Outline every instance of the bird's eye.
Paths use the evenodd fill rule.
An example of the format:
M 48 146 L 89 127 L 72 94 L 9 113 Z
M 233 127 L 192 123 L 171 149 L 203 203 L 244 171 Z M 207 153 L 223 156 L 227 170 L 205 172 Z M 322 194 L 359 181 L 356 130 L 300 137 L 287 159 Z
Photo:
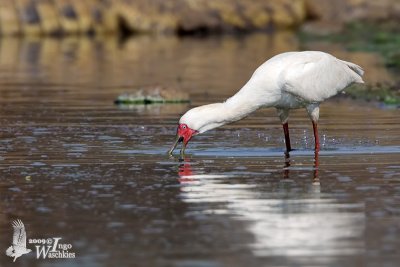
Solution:
M 185 129 L 186 129 L 186 125 L 183 125 L 182 128 Z

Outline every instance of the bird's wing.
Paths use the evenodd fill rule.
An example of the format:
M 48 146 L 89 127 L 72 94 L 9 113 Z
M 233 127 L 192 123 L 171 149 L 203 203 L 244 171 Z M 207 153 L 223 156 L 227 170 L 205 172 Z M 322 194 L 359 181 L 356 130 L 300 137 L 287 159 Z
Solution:
M 302 99 L 307 102 L 320 102 L 336 94 L 354 82 L 363 83 L 361 76 L 363 73 L 362 69 L 358 65 L 348 62 L 340 60 L 326 53 L 310 53 L 303 56 L 294 61 L 282 72 L 280 80 L 283 91 L 291 94 Z
M 8 256 L 12 256 L 13 252 L 14 254 L 14 250 L 13 246 L 10 246 L 6 251 L 6 255 Z
M 24 225 L 20 219 L 13 221 L 12 225 L 14 230 L 13 237 L 13 246 L 26 247 L 26 233 Z

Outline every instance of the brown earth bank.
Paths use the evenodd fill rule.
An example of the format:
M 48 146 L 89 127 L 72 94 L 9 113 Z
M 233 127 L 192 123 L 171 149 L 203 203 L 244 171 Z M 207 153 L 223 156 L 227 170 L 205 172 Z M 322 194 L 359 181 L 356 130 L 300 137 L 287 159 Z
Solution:
M 338 27 L 344 23 L 356 20 L 400 20 L 400 2 L 396 0 L 339 0 L 335 1 L 327 0 L 184 0 L 57 0 L 0 0 L 0 34 L 5 35 L 23 34 L 28 35 L 39 35 L 93 33 L 97 34 L 112 33 L 127 33 L 154 32 L 186 34 L 204 32 L 220 32 L 253 31 L 257 30 L 270 31 L 283 28 L 295 28 L 310 20 L 323 24 Z
M 400 1 L 396 0 L 378 0 L 380 1 L 371 0 L 305 0 L 305 6 L 307 15 L 307 19 L 303 29 L 304 30 L 317 34 L 326 34 L 332 32 L 340 32 L 346 24 L 357 22 L 377 23 L 388 22 L 400 23 Z

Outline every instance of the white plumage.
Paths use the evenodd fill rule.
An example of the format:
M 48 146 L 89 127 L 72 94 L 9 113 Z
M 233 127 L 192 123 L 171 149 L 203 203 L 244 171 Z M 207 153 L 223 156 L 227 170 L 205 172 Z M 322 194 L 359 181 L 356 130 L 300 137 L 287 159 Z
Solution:
M 26 234 L 25 227 L 21 220 L 17 220 L 13 221 L 12 225 L 14 230 L 13 236 L 13 240 L 12 244 L 6 251 L 6 255 L 12 257 L 14 257 L 14 263 L 16 259 L 24 254 L 31 252 L 31 249 L 27 249 L 26 246 Z
M 287 151 L 291 150 L 287 123 L 290 109 L 305 108 L 313 122 L 316 145 L 315 149 L 319 151 L 319 145 L 317 129 L 317 124 L 319 117 L 319 104 L 330 97 L 335 95 L 353 83 L 363 83 L 362 77 L 363 71 L 361 67 L 355 64 L 341 60 L 327 53 L 316 51 L 305 51 L 303 52 L 289 52 L 276 55 L 258 67 L 248 82 L 233 96 L 222 103 L 209 104 L 191 109 L 182 116 L 179 122 L 178 133 L 181 126 L 185 126 L 193 131 L 192 136 L 241 119 L 258 109 L 264 107 L 275 107 L 277 111 L 284 128 Z M 187 142 L 181 131 L 184 143 L 183 152 Z

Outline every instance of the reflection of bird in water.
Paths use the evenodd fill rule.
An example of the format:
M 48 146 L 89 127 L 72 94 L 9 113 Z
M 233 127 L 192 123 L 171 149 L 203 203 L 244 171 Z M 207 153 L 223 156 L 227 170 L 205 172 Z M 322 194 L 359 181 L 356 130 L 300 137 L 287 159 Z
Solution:
M 319 161 L 319 153 L 315 151 L 314 156 L 313 175 L 313 185 L 319 185 L 320 183 L 318 175 Z M 285 160 L 283 170 L 283 177 L 284 179 L 288 179 L 289 178 L 290 166 L 291 166 L 290 157 L 289 153 L 285 153 Z
M 179 169 L 178 174 L 180 178 L 179 177 L 179 182 L 182 183 L 189 182 L 193 181 L 193 179 L 189 177 L 194 175 L 190 164 L 189 161 L 191 160 L 187 159 L 182 159 L 180 160 L 181 164 L 179 165 Z
M 26 234 L 25 227 L 21 220 L 14 220 L 12 224 L 14 230 L 12 246 L 9 247 L 6 251 L 6 255 L 12 257 L 14 257 L 14 263 L 16 259 L 24 254 L 31 252 L 31 249 L 27 249 L 26 246 Z
M 271 178 L 270 180 L 252 180 L 248 173 L 244 174 L 245 178 L 239 175 L 240 179 L 236 179 L 229 174 L 224 173 L 220 174 L 204 173 L 203 168 L 192 168 L 189 162 L 182 161 L 179 167 L 180 199 L 186 203 L 191 204 L 195 209 L 188 210 L 188 216 L 198 216 L 198 214 L 205 214 L 210 215 L 209 220 L 214 220 L 218 215 L 227 220 L 246 222 L 245 228 L 234 228 L 234 232 L 246 231 L 255 237 L 248 243 L 242 239 L 241 245 L 247 245 L 255 255 L 262 256 L 292 257 L 301 261 L 308 257 L 323 257 L 324 263 L 329 265 L 330 256 L 357 255 L 363 252 L 363 242 L 358 241 L 364 230 L 364 212 L 348 210 L 348 203 L 343 203 L 325 193 L 321 193 L 320 187 L 315 185 L 316 172 L 308 168 L 301 168 L 301 173 L 310 173 L 313 178 L 313 186 L 301 187 L 305 190 L 298 190 L 304 179 L 299 179 L 294 183 L 287 183 L 283 180 Z M 225 225 L 234 225 L 232 222 Z M 238 176 L 237 172 L 232 176 Z M 217 217 L 220 223 L 221 217 Z
M 176 141 L 168 152 L 171 154 L 179 142 L 183 141 L 181 153 L 183 155 L 187 144 L 193 136 L 218 127 L 241 119 L 260 108 L 265 107 L 276 107 L 283 126 L 287 153 L 291 150 L 288 124 L 289 110 L 305 107 L 313 125 L 315 141 L 315 151 L 319 151 L 319 140 L 317 128 L 317 124 L 319 117 L 319 107 L 320 103 L 341 91 L 353 83 L 363 83 L 362 77 L 363 71 L 361 67 L 355 64 L 341 60 L 329 54 L 316 51 L 306 51 L 304 52 L 290 52 L 280 54 L 268 60 L 256 70 L 249 81 L 244 85 L 240 91 L 224 102 L 205 105 L 188 110 L 180 119 L 177 131 Z
M 179 181 L 181 184 L 195 182 L 197 178 L 208 177 L 211 175 L 201 175 L 195 173 L 192 169 L 189 158 L 183 158 L 179 159 L 180 164 L 178 169 Z M 314 153 L 314 163 L 312 169 L 313 169 L 312 184 L 315 185 L 319 185 L 320 181 L 318 176 L 319 160 L 319 153 Z M 291 161 L 289 153 L 285 153 L 284 161 L 284 165 L 282 169 L 284 179 L 290 179 L 290 173 Z M 214 177 L 219 177 L 219 175 L 212 175 Z

